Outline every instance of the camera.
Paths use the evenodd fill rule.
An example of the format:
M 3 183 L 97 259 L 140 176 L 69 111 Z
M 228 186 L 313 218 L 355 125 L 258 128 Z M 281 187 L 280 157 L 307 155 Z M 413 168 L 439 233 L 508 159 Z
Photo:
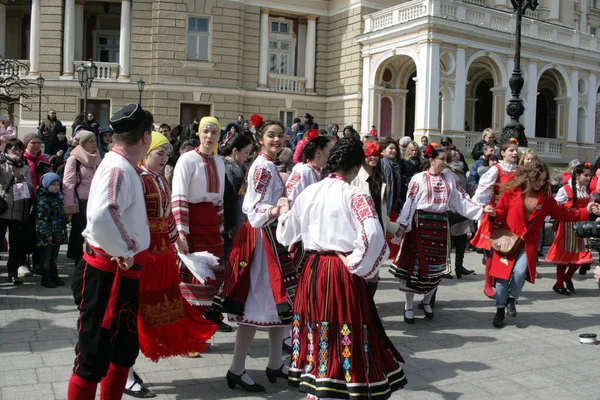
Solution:
M 0 164 L 5 163 L 6 163 L 11 166 L 17 168 L 22 168 L 24 167 L 24 163 L 23 159 L 13 159 L 9 158 L 6 154 L 2 154 L 1 156 L 0 154 Z
M 575 224 L 575 232 L 577 237 L 584 238 L 600 238 L 600 222 L 594 221 L 585 221 L 583 222 L 579 222 Z

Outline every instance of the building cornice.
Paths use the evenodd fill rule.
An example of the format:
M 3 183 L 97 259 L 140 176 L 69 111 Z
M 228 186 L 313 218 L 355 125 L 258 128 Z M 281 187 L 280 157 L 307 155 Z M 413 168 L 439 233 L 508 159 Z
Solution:
M 375 1 L 353 0 L 348 1 L 348 3 L 341 6 L 331 8 L 331 2 L 327 1 L 319 1 L 319 3 L 323 3 L 323 8 L 300 6 L 302 5 L 281 4 L 283 3 L 273 0 L 226 0 L 235 3 L 240 3 L 246 5 L 267 8 L 274 12 L 278 11 L 278 10 L 296 14 L 300 16 L 308 15 L 325 16 L 332 16 L 360 7 L 365 7 L 377 10 L 382 10 L 389 7 L 389 5 L 382 4 Z

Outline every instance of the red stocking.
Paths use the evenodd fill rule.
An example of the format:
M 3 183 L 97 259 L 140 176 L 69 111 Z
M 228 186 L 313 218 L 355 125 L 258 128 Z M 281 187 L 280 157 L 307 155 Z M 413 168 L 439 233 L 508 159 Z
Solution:
M 77 375 L 73 374 L 70 379 L 68 387 L 68 400 L 94 400 L 96 395 L 97 383 L 85 380 Z
M 129 367 L 117 365 L 111 362 L 108 372 L 101 382 L 101 400 L 121 400 L 124 392 L 129 370 Z
M 488 256 L 485 267 L 485 275 L 484 292 L 486 296 L 491 297 L 495 296 L 495 291 L 493 287 L 493 277 L 491 277 L 489 273 L 491 268 L 492 258 L 491 256 Z
M 566 274 L 567 266 L 565 265 L 557 265 L 556 268 L 556 284 L 557 288 L 564 288 L 565 272 Z
M 570 265 L 569 266 L 569 267 L 565 274 L 564 281 L 569 282 L 571 282 L 573 277 L 575 273 L 580 267 L 580 265 L 574 264 Z

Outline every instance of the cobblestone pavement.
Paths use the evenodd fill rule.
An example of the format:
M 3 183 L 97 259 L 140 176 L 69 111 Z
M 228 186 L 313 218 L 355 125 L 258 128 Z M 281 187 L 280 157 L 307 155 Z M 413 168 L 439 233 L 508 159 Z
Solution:
M 403 302 L 395 282 L 384 269 L 376 301 L 388 334 L 406 360 L 405 369 L 409 383 L 405 390 L 394 395 L 394 399 L 600 399 L 599 378 L 600 358 L 597 347 L 578 344 L 578 333 L 600 331 L 599 299 L 600 293 L 590 274 L 575 277 L 576 294 L 565 298 L 552 292 L 554 269 L 546 264 L 540 267 L 541 279 L 534 285 L 527 284 L 518 305 L 519 317 L 507 319 L 509 325 L 500 331 L 492 327 L 493 303 L 482 294 L 483 269 L 480 254 L 467 253 L 467 266 L 476 270 L 478 275 L 444 281 L 439 290 L 434 321 L 426 321 L 418 310 L 416 325 L 405 325 L 402 316 Z M 47 289 L 40 286 L 38 276 L 33 276 L 22 287 L 13 287 L 7 284 L 0 285 L 0 399 L 65 399 L 74 353 L 77 314 L 68 285 L 63 288 Z M 261 398 L 295 400 L 305 397 L 284 383 L 269 384 L 264 374 L 268 356 L 267 335 L 261 331 L 257 336 L 250 350 L 246 365 L 251 375 L 268 389 L 268 394 L 253 397 L 238 389 L 229 390 L 223 379 L 231 361 L 235 333 L 217 334 L 211 350 L 198 359 L 175 358 L 153 363 L 140 356 L 136 366 L 139 373 L 158 395 L 157 399 L 204 400 L 247 398 Z M 60 273 L 69 282 L 74 268 L 62 258 Z M 0 267 L 0 273 L 6 277 L 6 267 Z

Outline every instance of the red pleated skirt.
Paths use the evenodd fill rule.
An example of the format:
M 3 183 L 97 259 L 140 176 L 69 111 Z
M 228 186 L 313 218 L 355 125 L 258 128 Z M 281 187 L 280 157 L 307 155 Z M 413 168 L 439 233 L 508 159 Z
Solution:
M 488 214 L 484 214 L 484 215 L 479 223 L 478 229 L 470 242 L 473 246 L 479 249 L 490 250 L 491 248 L 489 241 L 491 234 L 491 224 L 489 219 Z
M 220 259 L 218 266 L 212 268 L 216 279 L 209 279 L 203 284 L 195 278 L 182 261 L 178 260 L 180 278 L 181 280 L 181 291 L 184 297 L 190 304 L 198 306 L 208 306 L 212 303 L 213 299 L 224 279 L 225 271 L 222 260 L 224 255 L 223 240 L 220 234 L 221 222 L 221 218 L 216 209 L 212 203 L 205 202 L 203 203 L 189 204 L 190 232 L 187 238 L 190 253 L 205 251 L 209 252 Z
M 366 280 L 349 272 L 337 255 L 329 253 L 314 253 L 309 256 L 301 274 L 294 304 L 294 314 L 292 326 L 292 344 L 293 350 L 289 372 L 289 383 L 293 386 L 300 386 L 300 390 L 320 398 L 386 399 L 395 391 L 404 387 L 407 381 L 401 365 L 404 361 L 388 337 L 382 324 L 373 300 L 368 293 Z
M 203 318 L 202 313 L 198 311 L 183 298 L 179 285 L 179 276 L 176 255 L 171 251 L 150 255 L 143 267 L 139 280 L 139 301 L 138 328 L 140 349 L 145 356 L 156 362 L 161 358 L 184 355 L 193 352 L 203 352 L 206 348 L 206 343 L 216 332 L 218 326 Z

